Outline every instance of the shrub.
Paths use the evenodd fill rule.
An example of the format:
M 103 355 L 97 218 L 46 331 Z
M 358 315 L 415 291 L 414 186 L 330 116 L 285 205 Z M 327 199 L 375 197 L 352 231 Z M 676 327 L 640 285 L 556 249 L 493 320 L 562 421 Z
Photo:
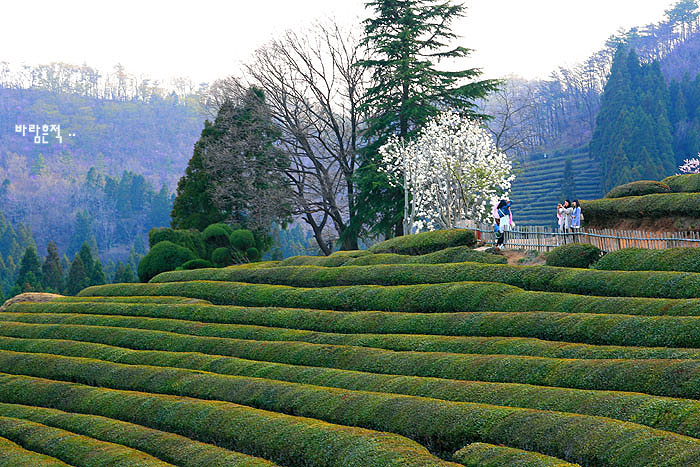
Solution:
M 17 444 L 10 441 L 4 438 L 0 438 L 0 465 L 11 467 L 12 466 L 19 466 L 64 467 L 69 467 L 67 464 L 59 460 L 30 450 L 26 450 Z
M 661 181 L 669 186 L 672 192 L 679 192 L 696 193 L 700 192 L 700 174 L 685 174 L 681 175 L 676 175 L 668 177 Z
M 469 230 L 453 229 L 455 230 L 448 230 L 428 232 L 398 237 L 377 244 L 368 249 L 373 253 L 392 253 L 410 255 L 421 255 L 431 253 L 451 247 L 458 246 L 465 246 L 472 247 L 476 245 L 476 237 L 473 231 Z
M 211 304 L 208 300 L 194 299 L 187 297 L 167 296 L 163 297 L 153 296 L 147 296 L 141 297 L 137 296 L 123 297 L 81 297 L 65 296 L 63 297 L 57 297 L 51 301 L 59 303 L 111 303 L 109 304 L 124 303 L 155 304 L 193 304 L 197 303 L 204 304 Z
M 228 266 L 233 264 L 232 252 L 229 248 L 221 247 L 214 250 L 211 256 L 212 262 L 215 266 L 219 267 L 223 267 Z
M 644 394 L 536 386 L 513 383 L 495 383 L 362 372 L 313 366 L 303 367 L 295 365 L 267 362 L 255 365 L 250 360 L 216 355 L 174 353 L 161 351 L 138 351 L 92 343 L 55 340 L 37 340 L 13 339 L 6 342 L 0 340 L 3 347 L 15 351 L 24 351 L 70 356 L 76 353 L 84 357 L 126 364 L 184 368 L 194 370 L 213 371 L 219 374 L 244 376 L 346 389 L 420 396 L 452 401 L 548 410 L 606 417 L 640 424 L 697 438 L 700 432 L 700 425 L 696 422 L 700 408 L 700 401 L 672 399 Z
M 188 261 L 195 259 L 195 254 L 190 250 L 169 241 L 161 241 L 151 248 L 147 255 L 142 258 L 138 265 L 138 274 L 139 278 L 142 282 L 146 282 L 161 272 L 169 271 L 173 270 Z
M 243 465 L 252 467 L 275 466 L 272 462 L 223 449 L 213 445 L 192 440 L 186 437 L 104 417 L 71 413 L 48 408 L 0 403 L 0 416 L 24 419 L 109 442 L 118 444 L 142 451 L 176 465 Z M 0 445 L 0 464 L 2 459 L 2 449 Z
M 121 445 L 109 443 L 30 421 L 0 416 L 0 436 L 15 442 L 30 450 L 59 459 L 71 465 L 81 465 L 87 461 L 94 465 L 118 465 L 126 458 L 135 465 L 168 467 L 170 465 L 149 455 Z
M 9 313 L 0 314 L 0 321 L 20 322 L 35 324 L 74 324 L 156 330 L 190 335 L 268 341 L 295 341 L 322 344 L 359 346 L 399 351 L 446 352 L 457 353 L 526 355 L 559 358 L 631 358 L 635 359 L 656 358 L 697 359 L 700 355 L 700 317 L 656 317 L 617 315 L 558 314 L 543 312 L 490 313 L 482 312 L 427 316 L 416 319 L 411 316 L 375 312 L 374 323 L 368 321 L 368 316 L 344 316 L 340 312 L 325 311 L 333 321 L 343 320 L 342 326 L 335 325 L 323 326 L 302 317 L 275 324 L 285 328 L 273 327 L 265 320 L 258 321 L 258 325 L 237 325 L 188 321 L 197 318 L 183 314 L 170 315 L 173 319 L 152 320 L 146 317 L 105 315 L 100 311 L 101 316 L 66 314 L 66 309 L 90 314 L 97 307 L 44 307 L 34 308 L 42 313 L 15 314 L 28 308 L 13 306 Z M 515 341 L 509 338 L 541 338 L 546 342 Z M 561 347 L 560 340 L 587 344 Z M 612 348 L 591 346 L 591 344 L 625 346 Z M 161 311 L 161 315 L 150 314 L 156 318 L 168 312 Z M 489 336 L 498 336 L 503 339 L 488 339 Z M 45 312 L 57 313 L 46 317 Z M 288 329 L 295 326 L 303 329 Z
M 248 230 L 239 229 L 232 232 L 230 236 L 230 245 L 237 250 L 242 253 L 246 252 L 250 248 L 257 246 L 255 240 L 253 233 Z
M 439 460 L 420 445 L 401 436 L 352 427 L 341 426 L 310 419 L 276 413 L 224 402 L 202 400 L 164 395 L 114 390 L 13 375 L 0 375 L 0 395 L 7 401 L 29 405 L 38 405 L 67 411 L 98 415 L 173 432 L 185 433 L 203 442 L 214 442 L 221 447 L 268 457 L 282 465 L 308 465 L 311 458 L 317 467 L 353 467 L 366 466 L 369 458 L 378 466 L 400 465 L 407 467 L 453 467 L 454 464 Z M 671 447 L 679 452 L 688 450 L 669 439 Z
M 185 262 L 181 267 L 185 270 L 190 270 L 206 268 L 210 268 L 214 267 L 212 263 L 206 260 L 202 259 L 196 259 Z
M 136 284 L 119 284 L 88 287 L 80 292 L 80 296 L 156 296 L 171 295 L 205 299 L 219 305 L 306 308 L 325 310 L 367 310 L 421 313 L 442 313 L 488 311 L 537 311 L 545 309 L 551 312 L 613 314 L 688 316 L 700 316 L 700 299 L 675 299 L 620 297 L 601 297 L 545 292 L 526 291 L 506 284 L 469 282 L 402 286 L 374 286 L 370 285 L 329 287 L 312 289 L 294 288 L 286 286 L 197 281 L 183 282 Z
M 700 275 L 695 273 L 656 271 L 606 271 L 589 269 L 542 266 L 497 265 L 476 263 L 455 263 L 457 264 L 385 265 L 345 267 L 330 268 L 313 266 L 298 267 L 230 268 L 220 270 L 178 271 L 162 273 L 154 278 L 150 282 L 178 282 L 198 280 L 271 284 L 299 287 L 319 287 L 357 285 L 414 285 L 473 281 L 503 283 L 529 290 L 591 295 L 660 298 L 700 298 Z
M 624 218 L 630 218 L 635 219 L 642 218 L 687 217 L 696 218 L 700 217 L 700 193 L 671 193 L 667 194 L 654 194 L 636 197 L 613 199 L 606 198 L 592 201 L 580 201 L 587 222 L 600 225 L 608 224 L 613 220 Z
M 587 268 L 596 262 L 601 258 L 602 252 L 598 247 L 590 244 L 579 244 L 575 243 L 559 246 L 548 253 L 546 257 L 546 264 L 550 266 L 577 268 Z
M 547 385 L 580 389 L 628 391 L 664 396 L 697 399 L 700 395 L 700 387 L 694 383 L 700 375 L 700 364 L 697 360 L 651 359 L 632 360 L 608 359 L 571 359 L 502 355 L 486 355 L 416 352 L 398 352 L 373 348 L 292 342 L 259 341 L 183 335 L 159 331 L 65 324 L 60 326 L 7 322 L 0 330 L 3 335 L 20 336 L 24 338 L 63 339 L 101 343 L 108 345 L 140 349 L 147 343 L 149 349 L 173 352 L 194 352 L 303 366 L 317 366 L 365 372 L 489 382 L 508 382 L 538 385 Z
M 202 238 L 206 246 L 209 257 L 211 257 L 212 252 L 218 248 L 229 247 L 230 245 L 229 237 L 232 231 L 228 225 L 221 223 L 217 223 L 208 226 L 202 233 Z
M 700 273 L 700 248 L 678 248 L 659 250 L 628 248 L 612 252 L 605 255 L 594 267 L 600 270 L 639 271 L 680 271 Z
M 556 412 L 447 401 L 384 393 L 345 390 L 280 382 L 263 379 L 206 374 L 180 369 L 123 365 L 92 360 L 86 372 L 84 359 L 29 354 L 15 357 L 0 356 L 0 367 L 7 368 L 8 363 L 16 364 L 16 372 L 47 375 L 41 386 L 29 384 L 31 398 L 47 403 L 45 393 L 60 393 L 60 379 L 120 388 L 116 390 L 73 385 L 71 399 L 85 398 L 87 403 L 99 400 L 101 406 L 108 402 L 121 419 L 130 407 L 138 406 L 129 417 L 142 420 L 150 414 L 149 424 L 156 423 L 165 426 L 190 425 L 197 419 L 199 426 L 187 430 L 197 436 L 229 424 L 215 439 L 224 444 L 236 444 L 256 454 L 264 444 L 274 460 L 289 465 L 306 465 L 298 458 L 304 452 L 306 461 L 319 450 L 325 452 L 313 465 L 349 465 L 329 454 L 345 456 L 349 440 L 341 434 L 354 433 L 353 442 L 365 446 L 368 438 L 375 443 L 377 453 L 387 457 L 388 446 L 403 449 L 403 463 L 387 465 L 452 466 L 433 456 L 423 447 L 402 437 L 387 433 L 398 433 L 419 439 L 434 451 L 452 452 L 467 439 L 523 447 L 597 465 L 658 465 L 662 462 L 688 466 L 700 460 L 700 441 L 688 437 L 615 420 Z M 319 421 L 326 432 L 321 446 L 316 442 L 302 441 Z M 281 431 L 274 441 L 285 435 L 289 439 L 276 445 L 265 434 L 270 418 L 276 419 L 274 425 Z M 2 374 L 0 378 L 2 395 L 7 398 L 8 379 L 20 379 Z M 381 430 L 377 432 L 330 423 L 344 423 Z M 267 408 L 300 415 L 295 417 L 266 412 Z M 214 402 L 182 398 L 188 396 L 230 401 Z M 651 437 L 656 441 L 655 450 L 643 449 Z M 177 395 L 167 396 L 126 391 L 122 389 Z M 293 424 L 296 436 L 290 436 L 288 424 Z M 207 424 L 196 415 L 208 414 Z M 223 420 L 219 419 L 223 406 L 227 415 Z M 88 409 L 91 413 L 100 412 L 100 407 Z M 333 440 L 342 445 L 328 446 Z M 238 415 L 238 424 L 230 419 Z M 313 433 L 316 440 L 322 433 Z M 56 400 L 47 405 L 59 405 Z
M 523 467 L 551 467 L 562 466 L 575 467 L 579 464 L 574 464 L 552 457 L 533 452 L 501 446 L 492 445 L 483 443 L 474 443 L 466 446 L 455 453 L 452 459 L 467 467 L 499 467 L 507 465 L 515 465 Z
M 246 250 L 246 256 L 249 261 L 254 262 L 258 261 L 261 259 L 261 255 L 258 249 L 254 247 L 251 247 Z
M 619 198 L 633 196 L 640 196 L 658 193 L 670 193 L 671 191 L 670 187 L 665 183 L 656 181 L 648 181 L 645 180 L 641 181 L 637 181 L 618 186 L 614 188 L 606 194 L 605 198 Z
M 168 241 L 189 249 L 193 251 L 199 258 L 206 256 L 206 248 L 202 239 L 200 232 L 194 229 L 185 230 L 181 229 L 161 228 L 153 228 L 149 233 L 149 247 L 151 248 L 161 241 Z

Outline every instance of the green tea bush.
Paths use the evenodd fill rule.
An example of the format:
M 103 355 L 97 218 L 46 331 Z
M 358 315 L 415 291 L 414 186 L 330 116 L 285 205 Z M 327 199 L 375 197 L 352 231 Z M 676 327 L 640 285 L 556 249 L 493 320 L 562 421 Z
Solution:
M 248 230 L 239 229 L 234 231 L 230 235 L 230 243 L 232 247 L 241 252 L 246 252 L 247 249 L 257 246 L 255 240 L 253 233 Z
M 18 466 L 35 467 L 68 467 L 68 464 L 54 458 L 33 451 L 27 450 L 9 440 L 0 437 L 0 465 L 10 467 Z
M 8 417 L 0 416 L 0 436 L 10 440 L 30 450 L 59 459 L 71 465 L 117 465 L 122 463 L 125 458 L 135 465 L 159 467 L 167 467 L 171 465 L 147 454 L 118 444 L 109 443 L 73 433 L 69 431 L 51 427 L 31 421 Z
M 677 248 L 658 250 L 631 248 L 627 248 L 608 253 L 598 262 L 593 267 L 600 270 L 635 271 L 682 271 L 700 273 L 700 248 Z
M 685 174 L 681 175 L 676 175 L 668 177 L 661 182 L 668 185 L 673 192 L 679 192 L 696 193 L 700 192 L 700 174 Z
M 592 390 L 582 390 L 511 383 L 497 383 L 373 373 L 339 369 L 255 361 L 238 358 L 194 353 L 174 353 L 163 351 L 148 351 L 132 350 L 100 344 L 52 339 L 0 339 L 0 349 L 69 356 L 78 355 L 82 357 L 132 365 L 144 365 L 205 371 L 224 375 L 243 376 L 360 391 L 383 392 L 434 398 L 443 400 L 566 412 L 597 416 L 638 423 L 653 428 L 699 438 L 700 426 L 697 422 L 700 411 L 700 401 L 684 399 L 674 399 L 638 393 Z
M 0 416 L 18 418 L 77 433 L 99 440 L 118 444 L 142 451 L 172 464 L 186 466 L 222 465 L 256 467 L 274 467 L 272 462 L 223 449 L 213 445 L 192 440 L 184 436 L 148 428 L 138 425 L 98 416 L 72 413 L 47 408 L 22 405 L 0 403 Z M 2 464 L 2 447 L 0 442 L 0 464 Z
M 636 197 L 612 199 L 607 198 L 591 201 L 581 201 L 581 206 L 587 222 L 602 225 L 621 218 L 630 218 L 634 219 L 643 218 L 684 217 L 700 218 L 700 193 L 670 193 L 668 194 L 654 194 Z
M 664 298 L 700 298 L 700 274 L 694 273 L 658 271 L 613 271 L 545 266 L 498 265 L 474 263 L 457 263 L 434 265 L 384 265 L 328 268 L 315 266 L 250 268 L 235 267 L 224 269 L 210 269 L 194 271 L 178 271 L 162 273 L 154 278 L 150 282 L 178 282 L 199 280 L 284 285 L 299 287 L 319 287 L 357 285 L 413 285 L 476 281 L 490 282 L 507 284 L 533 291 L 547 291 L 589 295 Z
M 670 187 L 663 182 L 642 180 L 644 181 L 637 181 L 618 186 L 614 188 L 606 194 L 605 198 L 619 198 L 633 196 L 640 196 L 658 193 L 670 193 L 671 191 Z
M 212 268 L 213 264 L 209 261 L 202 259 L 195 259 L 185 262 L 181 267 L 185 270 L 190 270 L 206 268 Z
M 602 255 L 602 251 L 595 245 L 574 243 L 557 247 L 547 254 L 546 259 L 546 264 L 550 266 L 577 268 L 588 268 L 600 259 Z
M 403 286 L 348 286 L 307 289 L 284 286 L 202 281 L 186 282 L 135 284 L 118 284 L 89 287 L 80 292 L 79 296 L 183 296 L 208 300 L 217 305 L 225 305 L 303 308 L 356 311 L 361 310 L 424 313 L 442 313 L 488 311 L 536 311 L 545 309 L 552 312 L 578 313 L 687 316 L 700 316 L 700 299 L 672 299 L 625 297 L 597 297 L 560 293 L 525 291 L 519 288 L 504 284 L 468 282 Z
M 18 310 L 28 309 L 13 307 L 10 311 L 0 315 L 0 321 L 39 324 L 72 324 L 154 330 L 190 335 L 266 341 L 296 341 L 322 344 L 359 346 L 401 351 L 502 354 L 573 358 L 685 358 L 696 359 L 700 354 L 700 317 L 652 317 L 621 315 L 610 316 L 579 314 L 564 315 L 546 312 L 493 313 L 487 312 L 427 317 L 414 326 L 403 317 L 399 320 L 386 317 L 382 321 L 397 321 L 405 324 L 397 330 L 378 325 L 375 330 L 361 322 L 352 327 L 348 326 L 349 333 L 341 334 L 326 331 L 278 328 L 256 325 L 238 325 L 189 321 L 181 319 L 153 319 L 138 316 L 94 315 L 69 315 L 64 310 L 78 307 L 64 307 L 62 312 L 55 307 L 39 309 L 47 311 L 56 310 L 55 314 L 34 313 L 20 314 Z M 546 341 L 534 343 L 516 342 L 506 337 L 542 339 Z M 623 346 L 607 348 L 572 343 Z M 497 336 L 505 339 L 491 341 L 483 336 Z M 566 340 L 569 346 L 563 346 L 558 340 Z M 431 324 L 434 330 L 428 335 Z M 619 329 L 626 329 L 622 335 Z
M 0 330 L 1 335 L 27 338 L 64 339 L 100 343 L 138 349 L 147 344 L 149 349 L 176 352 L 195 352 L 303 366 L 316 366 L 375 373 L 493 382 L 505 382 L 585 389 L 640 392 L 653 395 L 697 399 L 700 395 L 700 387 L 694 383 L 700 375 L 700 363 L 696 360 L 647 359 L 639 360 L 621 360 L 617 359 L 583 360 L 501 355 L 480 355 L 422 352 L 400 352 L 353 346 L 337 346 L 299 342 L 271 342 L 183 335 L 158 331 L 78 325 L 64 325 L 60 326 L 6 322 Z
M 196 259 L 195 254 L 190 250 L 169 241 L 161 241 L 151 248 L 147 255 L 142 258 L 138 265 L 138 274 L 139 278 L 142 282 L 146 282 L 161 272 L 170 271 L 181 266 L 186 262 L 191 260 Z
M 595 465 L 624 465 L 631 460 L 640 465 L 656 465 L 663 460 L 684 463 L 700 461 L 700 441 L 688 437 L 609 419 L 555 412 L 445 401 L 392 394 L 345 390 L 280 382 L 262 379 L 203 374 L 181 369 L 126 365 L 75 358 L 26 354 L 0 355 L 0 367 L 5 368 L 12 362 L 18 373 L 47 375 L 52 382 L 43 383 L 45 387 L 53 386 L 57 380 L 86 382 L 136 391 L 203 397 L 242 404 L 248 412 L 249 424 L 255 414 L 262 424 L 270 409 L 312 418 L 288 417 L 296 420 L 297 432 L 308 433 L 308 424 L 321 420 L 327 423 L 350 424 L 380 430 L 386 433 L 399 433 L 419 440 L 433 450 L 453 452 L 466 439 L 530 449 L 577 461 L 584 460 Z M 190 404 L 203 404 L 200 410 L 209 413 L 217 411 L 205 405 L 229 405 L 225 402 L 186 401 L 178 397 L 168 397 L 172 407 L 167 416 L 156 394 L 148 394 L 151 404 L 137 404 L 147 413 L 159 409 L 158 423 L 166 423 L 168 418 L 179 415 Z M 140 393 L 126 393 L 122 390 L 95 389 L 83 386 L 74 388 L 75 393 L 99 391 L 107 399 L 106 393 L 122 396 L 122 410 L 128 409 L 126 401 L 139 398 Z M 404 457 L 404 462 L 422 457 L 423 465 L 452 465 L 441 461 L 426 452 L 419 457 L 421 446 L 415 445 L 411 457 Z M 291 447 L 287 444 L 269 448 L 272 453 L 284 447 L 292 450 L 289 455 L 308 449 L 317 449 L 317 443 Z M 642 449 L 650 438 L 656 438 L 658 443 L 654 451 Z M 201 433 L 214 428 L 201 426 L 196 432 Z M 404 449 L 408 449 L 411 443 L 403 437 Z M 337 430 L 349 429 L 340 425 L 330 425 Z M 260 430 L 260 426 L 251 424 L 249 429 Z M 225 440 L 230 430 L 217 439 Z M 545 431 L 549 436 L 532 434 Z M 230 406 L 229 410 L 236 412 L 236 406 Z M 353 429 L 367 434 L 366 429 Z
M 523 467 L 577 467 L 579 464 L 574 464 L 552 457 L 533 452 L 501 446 L 492 445 L 483 443 L 474 443 L 466 446 L 455 453 L 452 459 L 467 467 L 492 467 L 513 466 L 515 465 Z
M 369 251 L 373 253 L 391 253 L 409 255 L 421 255 L 431 253 L 451 247 L 460 246 L 465 246 L 472 247 L 476 245 L 476 237 L 473 231 L 469 230 L 454 229 L 454 230 L 433 231 L 393 238 L 377 244 L 371 247 Z
M 149 247 L 152 248 L 158 243 L 164 241 L 169 241 L 193 251 L 198 257 L 203 258 L 206 256 L 206 248 L 201 237 L 201 233 L 193 228 L 188 230 L 165 228 L 154 228 L 149 233 Z
M 215 249 L 223 247 L 229 247 L 230 243 L 229 237 L 233 231 L 228 225 L 221 223 L 216 223 L 208 226 L 202 233 L 202 239 L 206 246 L 209 256 Z
M 259 250 L 258 249 L 254 247 L 249 247 L 245 252 L 248 260 L 253 262 L 258 261 L 261 259 L 261 255 Z
M 141 297 L 137 296 L 109 297 L 85 297 L 61 296 L 53 299 L 52 302 L 61 303 L 108 303 L 112 304 L 123 303 L 154 304 L 211 304 L 208 300 L 194 299 L 188 297 L 166 296 L 161 297 L 155 296 L 145 296 Z
M 233 264 L 233 260 L 232 253 L 230 249 L 226 247 L 221 247 L 215 249 L 212 253 L 211 258 L 214 265 L 218 267 L 223 267 L 228 266 Z
M 379 466 L 432 467 L 458 467 L 454 464 L 438 459 L 417 443 L 400 436 L 365 429 L 336 425 L 308 418 L 296 417 L 224 402 L 203 400 L 173 396 L 107 389 L 15 375 L 0 375 L 0 399 L 10 403 L 42 406 L 66 411 L 97 415 L 121 420 L 153 428 L 187 435 L 204 442 L 214 442 L 224 448 L 263 456 L 283 465 L 308 465 L 311 459 L 317 467 L 357 467 L 371 465 Z M 694 455 L 691 446 L 668 439 L 669 446 L 677 452 L 668 459 L 688 460 Z M 632 432 L 626 431 L 628 441 L 634 443 L 629 437 L 650 436 L 647 429 Z

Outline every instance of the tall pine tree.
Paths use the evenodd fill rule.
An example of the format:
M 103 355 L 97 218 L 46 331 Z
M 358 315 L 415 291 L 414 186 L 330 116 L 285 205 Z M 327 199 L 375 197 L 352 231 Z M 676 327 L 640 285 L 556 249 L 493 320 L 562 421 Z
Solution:
M 80 255 L 76 254 L 69 270 L 64 289 L 64 293 L 68 295 L 75 295 L 83 289 L 89 286 L 89 279 Z
M 41 264 L 35 247 L 31 246 L 26 248 L 25 252 L 20 263 L 20 267 L 18 272 L 15 286 L 12 294 L 15 295 L 20 293 L 33 291 L 38 292 L 42 291 L 42 277 Z
M 171 227 L 179 229 L 196 229 L 203 231 L 207 226 L 224 220 L 225 215 L 216 208 L 212 199 L 210 181 L 205 169 L 203 161 L 203 154 L 207 147 L 222 136 L 224 122 L 215 121 L 214 125 L 207 120 L 204 124 L 200 139 L 195 143 L 193 155 L 189 162 L 183 177 L 179 180 L 171 214 Z
M 62 288 L 64 280 L 63 275 L 63 269 L 57 247 L 52 240 L 48 245 L 46 258 L 42 266 L 43 280 L 44 286 L 47 291 L 58 293 Z
M 465 7 L 450 0 L 372 0 L 365 4 L 375 15 L 364 22 L 365 29 L 364 44 L 369 49 L 371 58 L 357 63 L 369 71 L 372 77 L 372 84 L 368 87 L 363 106 L 368 116 L 365 147 L 362 154 L 357 180 L 358 186 L 358 211 L 351 233 L 370 227 L 371 232 L 389 235 L 403 233 L 402 223 L 404 194 L 402 188 L 392 188 L 387 179 L 379 170 L 378 148 L 392 135 L 409 139 L 426 122 L 445 108 L 453 108 L 468 114 L 472 113 L 475 99 L 481 98 L 498 86 L 495 80 L 474 81 L 481 73 L 474 68 L 457 71 L 446 71 L 436 65 L 441 61 L 461 59 L 469 55 L 470 49 L 450 45 L 457 37 L 451 30 L 452 23 L 464 15 Z
M 672 109 L 669 91 L 657 62 L 642 64 L 635 52 L 620 48 L 615 55 L 609 79 L 602 97 L 601 108 L 597 118 L 596 127 L 590 146 L 592 156 L 601 162 L 604 176 L 602 188 L 605 192 L 618 185 L 642 179 L 660 179 L 673 173 L 675 168 L 672 129 L 668 111 Z

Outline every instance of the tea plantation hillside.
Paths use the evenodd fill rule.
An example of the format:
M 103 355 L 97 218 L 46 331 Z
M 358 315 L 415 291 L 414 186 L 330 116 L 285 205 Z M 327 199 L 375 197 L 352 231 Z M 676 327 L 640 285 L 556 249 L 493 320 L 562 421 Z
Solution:
M 77 297 L 57 297 L 45 303 L 15 300 L 0 315 L 0 465 L 128 465 L 344 467 L 507 466 L 700 466 L 700 274 L 694 272 L 587 269 L 505 265 L 502 257 L 473 251 L 474 234 L 455 230 L 396 239 L 362 252 L 342 252 L 323 259 L 307 257 L 223 268 L 173 271 L 158 274 L 148 283 L 88 287 Z
M 601 197 L 601 171 L 598 163 L 590 158 L 587 150 L 580 149 L 571 151 L 542 154 L 534 155 L 528 160 L 522 163 L 520 168 L 521 172 L 514 181 L 510 197 L 514 201 L 513 210 L 516 223 L 523 225 L 534 225 L 549 226 L 556 223 L 555 211 L 557 203 L 563 201 L 562 182 L 571 184 L 565 181 L 565 168 L 567 159 L 571 161 L 571 172 L 576 188 L 570 196 L 580 199 L 593 199 Z

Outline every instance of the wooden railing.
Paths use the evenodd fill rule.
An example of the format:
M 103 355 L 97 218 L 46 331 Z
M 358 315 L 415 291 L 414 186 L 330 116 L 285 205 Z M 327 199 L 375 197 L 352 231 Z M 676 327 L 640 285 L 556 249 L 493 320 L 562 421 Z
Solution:
M 530 226 L 517 226 L 513 229 L 505 232 L 505 248 L 512 249 L 535 250 L 542 252 L 547 252 L 558 246 L 569 243 L 587 243 L 592 244 L 607 252 L 632 247 L 650 249 L 664 249 L 680 247 L 700 247 L 700 232 L 696 231 L 678 232 L 654 232 L 631 230 L 601 229 L 582 228 L 577 231 L 562 232 L 548 227 Z M 466 228 L 474 229 L 481 240 L 488 244 L 495 244 L 495 236 L 492 225 L 483 224 L 467 223 Z

